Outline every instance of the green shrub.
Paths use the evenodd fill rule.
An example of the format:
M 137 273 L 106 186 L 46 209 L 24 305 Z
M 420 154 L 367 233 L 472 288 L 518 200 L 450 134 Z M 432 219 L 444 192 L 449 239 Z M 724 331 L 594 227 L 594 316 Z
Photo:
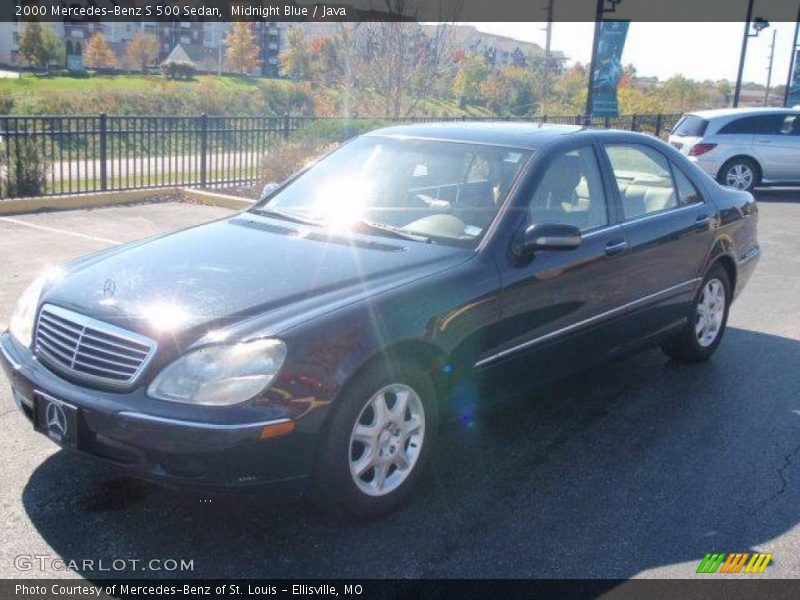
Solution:
M 337 147 L 338 143 L 320 142 L 309 139 L 300 141 L 287 141 L 270 150 L 262 162 L 259 171 L 259 179 L 256 193 L 260 193 L 264 185 L 271 182 L 281 182 L 316 159 Z
M 386 126 L 386 122 L 379 119 L 325 119 L 311 122 L 293 133 L 291 137 L 293 141 L 314 141 L 321 144 L 334 142 L 341 143 L 351 138 L 381 127 Z
M 41 151 L 33 141 L 16 138 L 8 141 L 8 163 L 5 169 L 5 197 L 17 197 L 38 196 L 44 194 L 47 179 L 50 169 L 50 164 Z
M 188 80 L 193 78 L 196 72 L 195 66 L 191 63 L 179 61 L 170 61 L 162 64 L 162 72 L 167 79 L 176 80 Z

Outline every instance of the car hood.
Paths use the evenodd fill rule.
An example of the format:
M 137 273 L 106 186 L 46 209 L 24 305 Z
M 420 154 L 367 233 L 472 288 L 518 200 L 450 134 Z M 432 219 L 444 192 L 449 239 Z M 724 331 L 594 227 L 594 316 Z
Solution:
M 309 317 L 452 266 L 474 255 L 470 249 L 350 233 L 334 234 L 320 228 L 289 223 L 244 212 L 236 216 L 174 233 L 121 246 L 75 261 L 67 266 L 65 276 L 51 285 L 42 300 L 154 338 L 220 329 L 251 317 L 275 313 L 277 319 Z

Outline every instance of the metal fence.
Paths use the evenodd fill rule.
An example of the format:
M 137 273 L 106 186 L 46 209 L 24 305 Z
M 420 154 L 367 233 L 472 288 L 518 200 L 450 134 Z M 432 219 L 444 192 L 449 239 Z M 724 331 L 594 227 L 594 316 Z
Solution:
M 249 185 L 257 179 L 260 163 L 273 147 L 290 138 L 297 131 L 319 121 L 348 121 L 344 119 L 305 117 L 150 116 L 109 116 L 102 114 L 91 116 L 0 116 L 0 131 L 2 171 L 0 175 L 0 198 L 53 195 L 178 186 L 206 188 Z M 545 115 L 521 118 L 423 117 L 369 119 L 384 122 L 479 121 L 511 121 L 560 124 L 579 124 L 644 132 L 664 138 L 680 116 L 676 114 L 630 115 L 613 118 Z

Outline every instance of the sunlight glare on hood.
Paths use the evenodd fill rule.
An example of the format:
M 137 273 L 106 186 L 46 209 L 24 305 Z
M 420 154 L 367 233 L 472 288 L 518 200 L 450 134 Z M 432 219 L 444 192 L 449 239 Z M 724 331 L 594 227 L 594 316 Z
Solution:
M 180 327 L 188 321 L 191 315 L 178 304 L 171 302 L 166 302 L 160 301 L 147 306 L 143 313 L 144 318 L 159 332 L 165 332 L 172 331 Z

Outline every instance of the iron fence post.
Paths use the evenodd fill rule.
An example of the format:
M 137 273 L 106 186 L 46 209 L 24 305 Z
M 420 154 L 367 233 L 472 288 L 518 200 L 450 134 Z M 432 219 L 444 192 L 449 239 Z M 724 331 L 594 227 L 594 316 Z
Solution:
M 637 115 L 633 113 L 631 121 L 631 131 L 637 131 Z
M 290 118 L 288 113 L 283 114 L 283 136 L 284 140 L 288 140 L 290 133 Z
M 203 189 L 207 186 L 207 162 L 208 140 L 208 123 L 207 114 L 203 113 L 200 117 L 200 184 Z
M 655 135 L 656 137 L 660 137 L 661 128 L 662 124 L 662 114 L 658 112 L 656 119 L 655 131 Z
M 107 191 L 107 116 L 104 112 L 99 115 L 99 149 L 100 171 L 100 187 L 101 191 Z

